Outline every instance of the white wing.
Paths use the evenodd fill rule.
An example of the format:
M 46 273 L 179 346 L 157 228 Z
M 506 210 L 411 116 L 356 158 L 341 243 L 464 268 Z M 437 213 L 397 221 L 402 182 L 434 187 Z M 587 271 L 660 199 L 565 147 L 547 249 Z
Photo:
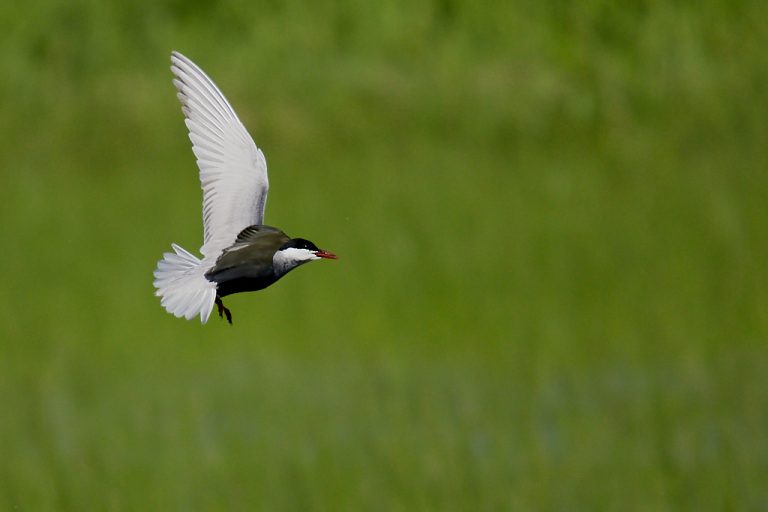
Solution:
M 171 70 L 175 77 L 173 82 L 177 90 L 199 169 L 203 198 L 204 244 L 200 250 L 207 260 L 215 260 L 224 249 L 233 243 L 240 232 L 250 225 L 263 224 L 264 211 L 268 192 L 268 181 L 266 160 L 224 96 L 209 77 L 193 62 L 178 52 L 173 52 L 171 58 Z

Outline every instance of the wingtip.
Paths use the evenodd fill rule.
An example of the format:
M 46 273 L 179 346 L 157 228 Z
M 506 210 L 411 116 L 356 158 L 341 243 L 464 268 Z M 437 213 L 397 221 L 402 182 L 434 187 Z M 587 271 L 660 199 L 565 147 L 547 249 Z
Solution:
M 171 64 L 171 68 L 182 66 L 192 61 L 188 58 L 177 50 L 172 50 L 170 57 Z

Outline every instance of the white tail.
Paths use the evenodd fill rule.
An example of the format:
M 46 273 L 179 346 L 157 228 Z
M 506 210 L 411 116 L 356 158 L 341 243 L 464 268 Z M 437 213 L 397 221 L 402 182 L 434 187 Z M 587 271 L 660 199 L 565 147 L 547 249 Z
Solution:
M 176 244 L 171 244 L 175 253 L 164 253 L 164 258 L 160 260 L 154 274 L 155 295 L 161 297 L 161 304 L 169 312 L 178 317 L 185 317 L 188 321 L 199 314 L 202 324 L 206 323 L 214 306 L 216 295 L 216 283 L 206 279 L 204 275 L 207 269 L 204 262 Z

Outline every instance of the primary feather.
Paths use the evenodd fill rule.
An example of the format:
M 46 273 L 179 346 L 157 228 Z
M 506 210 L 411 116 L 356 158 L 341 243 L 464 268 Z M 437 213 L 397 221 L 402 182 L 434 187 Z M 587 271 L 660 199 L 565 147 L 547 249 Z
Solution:
M 213 82 L 198 66 L 178 52 L 173 52 L 171 69 L 175 77 L 173 82 L 176 87 L 200 172 L 200 178 L 203 194 L 204 243 L 200 252 L 206 257 L 216 257 L 227 247 L 232 244 L 239 233 L 248 226 L 263 223 L 268 190 L 267 165 L 263 154 L 258 148 L 226 99 Z

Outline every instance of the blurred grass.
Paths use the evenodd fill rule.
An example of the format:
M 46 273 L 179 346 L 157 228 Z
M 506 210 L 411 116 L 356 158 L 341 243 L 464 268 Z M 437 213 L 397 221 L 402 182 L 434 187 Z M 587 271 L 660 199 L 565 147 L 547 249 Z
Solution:
M 0 125 L 0 263 L 0 508 L 12 510 L 761 510 L 768 506 L 768 285 L 765 207 L 768 202 L 768 33 L 763 2 L 425 2 L 159 2 L 46 1 L 5 7 L 0 38 L 2 121 Z M 200 197 L 196 172 L 167 67 L 171 48 L 187 53 L 216 79 L 267 156 L 272 184 L 266 221 L 341 254 L 339 262 L 302 269 L 264 292 L 230 298 L 236 324 L 183 322 L 165 313 L 152 295 L 151 271 L 172 240 L 192 250 L 200 244 Z

